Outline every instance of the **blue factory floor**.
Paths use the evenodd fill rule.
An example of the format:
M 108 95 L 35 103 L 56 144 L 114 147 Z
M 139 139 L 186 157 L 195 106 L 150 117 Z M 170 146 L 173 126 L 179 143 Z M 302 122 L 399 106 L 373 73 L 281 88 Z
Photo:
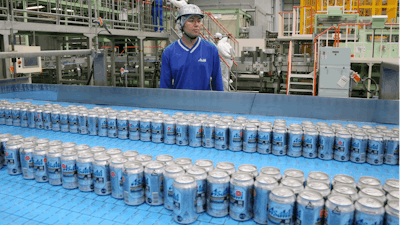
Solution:
M 85 193 L 78 190 L 67 190 L 59 186 L 53 186 L 47 183 L 38 183 L 33 180 L 25 180 L 20 176 L 8 176 L 6 167 L 0 170 L 0 224 L 84 224 L 156 224 L 160 225 L 175 224 L 173 220 L 172 211 L 166 210 L 163 206 L 151 207 L 145 204 L 138 206 L 129 206 L 124 204 L 123 200 L 117 200 L 109 196 L 98 196 L 93 193 Z M 367 164 L 356 164 L 351 162 L 325 161 L 318 159 L 294 158 L 286 156 L 262 155 L 258 153 L 252 153 L 221 151 L 215 149 L 199 148 L 194 148 L 186 146 L 168 145 L 137 141 L 115 139 L 111 138 L 58 132 L 0 125 L 0 133 L 9 133 L 23 135 L 24 137 L 35 136 L 52 140 L 60 140 L 64 142 L 74 142 L 78 144 L 87 144 L 91 146 L 103 146 L 107 148 L 119 148 L 123 150 L 135 150 L 142 154 L 148 154 L 154 157 L 161 154 L 168 154 L 177 157 L 188 157 L 194 161 L 200 159 L 209 159 L 216 163 L 223 161 L 233 162 L 237 167 L 242 164 L 252 164 L 260 168 L 267 166 L 273 166 L 279 168 L 283 174 L 284 170 L 292 168 L 304 171 L 305 175 L 312 171 L 321 171 L 329 174 L 331 179 L 337 174 L 346 174 L 352 176 L 357 180 L 361 176 L 372 176 L 378 178 L 383 184 L 386 179 L 392 178 L 399 179 L 399 166 L 391 166 L 387 165 L 375 166 Z M 241 115 L 253 119 L 272 122 L 276 119 L 285 119 L 288 123 L 299 123 L 304 120 L 315 122 L 323 121 L 329 124 L 333 122 L 346 124 L 353 123 L 360 126 L 366 124 L 374 126 L 380 124 L 345 121 L 335 121 L 299 118 L 277 117 L 246 115 Z M 253 220 L 242 222 L 235 221 L 229 217 L 215 218 L 203 213 L 194 224 L 223 224 L 227 225 L 242 224 L 256 224 Z M 28 101 L 39 105 L 55 102 L 19 99 L 6 99 L 11 102 Z M 136 107 L 110 106 L 114 109 L 121 110 L 132 110 Z M 167 114 L 173 115 L 177 110 L 151 109 L 149 110 L 160 110 Z M 72 105 L 73 103 L 56 102 L 64 106 Z M 89 109 L 99 105 L 83 104 Z M 390 128 L 397 125 L 384 124 Z M 194 112 L 199 114 L 204 113 L 213 114 L 208 112 Z M 240 114 L 230 114 L 236 117 Z M 216 113 L 223 115 L 228 114 Z

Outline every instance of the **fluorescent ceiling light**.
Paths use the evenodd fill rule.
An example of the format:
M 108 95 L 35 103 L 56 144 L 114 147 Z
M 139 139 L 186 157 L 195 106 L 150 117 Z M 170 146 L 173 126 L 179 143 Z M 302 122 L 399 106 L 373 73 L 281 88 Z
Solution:
M 41 6 L 34 6 L 28 7 L 25 9 L 30 10 L 41 9 L 45 7 L 43 6 L 39 5 Z

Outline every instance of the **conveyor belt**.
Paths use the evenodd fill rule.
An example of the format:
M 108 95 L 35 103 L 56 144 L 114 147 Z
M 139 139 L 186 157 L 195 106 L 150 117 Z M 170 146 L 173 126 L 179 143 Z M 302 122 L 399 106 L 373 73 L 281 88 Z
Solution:
M 126 206 L 122 200 L 117 200 L 109 196 L 98 196 L 93 193 L 84 193 L 77 190 L 67 190 L 59 186 L 53 186 L 47 183 L 38 183 L 33 180 L 25 180 L 20 176 L 9 176 L 5 166 L 0 171 L 0 224 L 73 224 L 156 224 L 160 225 L 169 224 L 175 224 L 173 220 L 172 211 L 166 210 L 163 206 L 151 207 L 145 204 L 138 206 Z M 209 159 L 216 163 L 223 161 L 233 162 L 237 168 L 240 164 L 254 164 L 259 169 L 266 166 L 273 166 L 279 168 L 283 174 L 284 170 L 292 168 L 304 171 L 305 175 L 312 171 L 321 171 L 329 174 L 331 179 L 337 174 L 346 174 L 352 176 L 357 180 L 361 176 L 372 176 L 378 178 L 383 184 L 386 179 L 392 178 L 399 179 L 399 167 L 386 165 L 376 166 L 365 164 L 357 164 L 349 162 L 325 161 L 318 159 L 294 158 L 286 156 L 262 155 L 258 153 L 251 153 L 225 151 L 203 148 L 194 148 L 187 146 L 168 145 L 137 141 L 115 139 L 106 137 L 92 136 L 26 128 L 0 125 L 0 133 L 6 133 L 19 134 L 25 137 L 34 136 L 67 142 L 74 142 L 78 144 L 87 144 L 91 146 L 103 146 L 107 148 L 119 148 L 123 150 L 135 150 L 142 154 L 148 154 L 154 157 L 161 154 L 168 154 L 177 157 L 188 157 L 194 161 L 200 159 Z M 378 123 L 368 123 L 344 121 L 336 121 L 283 117 L 276 117 L 245 115 L 250 119 L 255 119 L 272 122 L 276 119 L 285 119 L 288 123 L 299 123 L 304 120 L 315 122 L 323 121 L 329 124 L 333 122 L 346 124 L 353 123 L 360 126 L 365 124 L 374 126 Z M 231 225 L 240 223 L 228 217 L 214 218 L 203 212 L 194 224 L 220 224 Z M 34 104 L 41 105 L 54 102 L 19 99 L 6 99 L 11 102 L 24 101 L 30 101 Z M 112 106 L 113 109 L 122 110 L 132 110 L 136 107 Z M 173 115 L 178 110 L 167 110 L 150 108 L 150 110 L 160 110 L 167 114 Z M 73 103 L 56 102 L 64 106 L 72 105 Z M 99 105 L 83 104 L 89 109 Z M 256 224 L 253 220 L 239 224 Z M 397 125 L 383 124 L 390 128 Z M 203 112 L 197 111 L 198 114 L 204 113 L 211 114 L 210 112 Z M 224 113 L 215 113 L 223 116 L 228 114 Z M 229 114 L 237 117 L 240 114 Z

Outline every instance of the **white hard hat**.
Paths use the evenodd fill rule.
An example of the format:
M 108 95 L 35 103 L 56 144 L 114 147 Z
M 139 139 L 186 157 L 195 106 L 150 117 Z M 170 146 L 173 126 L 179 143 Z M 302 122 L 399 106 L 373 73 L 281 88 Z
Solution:
M 196 5 L 192 4 L 189 4 L 184 6 L 178 11 L 178 15 L 177 20 L 181 19 L 179 18 L 186 15 L 197 15 L 203 18 L 204 16 L 200 8 Z
M 222 34 L 221 33 L 217 33 L 213 36 L 217 39 L 222 39 Z

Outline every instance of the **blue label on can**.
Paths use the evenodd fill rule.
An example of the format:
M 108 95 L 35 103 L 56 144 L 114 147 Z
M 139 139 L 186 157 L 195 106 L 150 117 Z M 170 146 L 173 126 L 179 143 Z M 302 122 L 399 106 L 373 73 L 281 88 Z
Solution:
M 177 124 L 176 127 L 176 144 L 179 145 L 188 145 L 188 125 L 181 125 Z
M 21 127 L 28 127 L 29 123 L 28 125 L 28 112 L 26 111 L 21 111 Z M 1 121 L 1 117 L 0 119 Z
M 215 145 L 215 127 L 203 127 L 202 145 L 204 147 L 209 148 L 213 148 Z
M 189 146 L 194 147 L 200 147 L 202 144 L 201 140 L 202 136 L 202 129 L 201 125 L 199 126 L 194 126 L 190 125 L 189 128 Z
M 94 192 L 99 195 L 107 195 L 111 193 L 111 189 L 110 172 L 109 165 L 101 166 L 93 165 L 94 186 Z
M 228 128 L 217 128 L 216 126 L 215 131 L 215 148 L 219 150 L 224 150 L 228 149 Z
M 229 192 L 230 194 L 229 188 L 230 184 L 229 182 L 225 183 L 211 183 L 209 182 L 207 186 L 207 213 L 212 216 L 219 217 L 220 217 L 224 216 L 228 214 L 229 200 Z
M 53 113 L 51 114 L 52 130 L 55 131 L 60 131 L 61 127 L 60 129 L 60 114 L 58 113 Z
M 385 142 L 385 151 L 384 162 L 385 164 L 394 165 L 398 164 L 399 160 L 399 141 L 388 140 L 386 141 Z
M 110 178 L 111 183 L 112 197 L 119 199 L 123 199 L 124 195 L 123 197 L 124 192 L 123 183 L 122 168 L 116 168 L 110 167 L 110 173 L 111 177 Z
M 164 143 L 167 144 L 175 144 L 176 142 L 176 133 L 175 124 L 164 124 Z
M 286 146 L 287 140 L 287 134 L 285 133 L 278 133 L 274 132 L 272 135 L 272 154 L 277 155 L 286 155 L 287 151 L 287 144 Z
M 78 187 L 78 182 L 76 166 L 76 161 L 74 160 L 63 160 L 61 161 L 62 165 L 61 164 L 62 172 L 62 186 L 67 189 L 73 189 Z
M 270 200 L 269 204 L 268 205 L 268 222 L 272 224 L 292 224 L 293 215 L 294 211 L 294 203 L 288 204 L 284 204 L 280 203 Z
M 350 212 L 341 212 L 341 210 L 340 208 L 336 206 L 334 209 L 326 208 L 325 213 L 326 218 L 325 219 L 325 223 L 323 224 L 330 225 L 352 225 L 354 220 L 354 211 Z
M 174 187 L 173 189 L 174 178 L 164 177 L 165 188 L 164 189 L 164 205 L 167 209 L 172 210 L 173 208 L 173 203 Z
M 145 122 L 141 121 L 140 124 L 140 140 L 143 141 L 151 141 L 151 122 Z
M 156 123 L 152 122 L 151 125 L 152 135 L 151 140 L 152 138 L 152 142 L 157 143 L 162 143 L 164 141 L 163 128 L 163 123 Z
M 31 152 L 29 153 L 21 153 L 20 155 L 21 167 L 23 174 L 23 178 L 26 179 L 34 179 L 35 177 L 35 169 L 33 159 L 33 153 Z
M 123 174 L 124 190 L 124 202 L 129 205 L 138 205 L 143 203 L 144 202 L 144 198 L 143 177 L 143 172 L 135 174 Z
M 107 133 L 108 137 L 112 138 L 116 138 L 117 136 L 117 121 L 118 120 L 114 119 L 107 118 Z
M 334 141 L 335 137 L 320 136 L 319 138 L 318 157 L 318 158 L 326 160 L 331 160 L 333 157 L 333 153 Z
M 46 112 L 47 113 L 43 112 L 42 115 L 43 122 L 44 128 L 44 129 L 49 130 L 51 130 L 52 129 L 51 114 L 52 113 Z
M 289 133 L 288 136 L 289 136 L 288 141 L 288 150 L 287 155 L 294 157 L 300 157 L 302 154 L 302 144 L 303 134 L 293 134 Z
M 13 175 L 21 174 L 20 157 L 19 153 L 19 149 L 8 149 L 6 146 L 5 151 L 5 158 L 7 165 L 8 174 Z
M 0 108 L 0 125 L 4 125 L 5 123 L 5 109 L 4 108 Z
M 252 203 L 253 199 L 252 186 L 243 187 L 231 184 L 230 187 L 230 198 L 229 213 L 231 218 L 242 221 L 252 218 L 253 214 L 253 210 Z
M 163 174 L 161 173 L 156 173 L 148 174 L 150 173 L 146 173 L 144 174 L 145 178 L 145 184 L 146 188 L 145 189 L 146 203 L 152 205 L 159 205 L 163 204 Z
M 68 116 L 67 114 L 60 114 L 60 130 L 63 132 L 69 132 Z
M 34 128 L 36 127 L 35 120 L 35 114 L 37 113 L 30 111 L 28 111 L 28 124 L 29 128 Z
M 196 189 L 194 188 L 188 188 L 182 189 L 174 188 L 173 201 L 174 208 L 173 209 L 174 220 L 179 223 L 188 224 L 193 222 L 196 221 L 197 217 L 198 217 L 196 207 Z
M 229 147 L 228 145 L 229 150 L 236 151 L 241 151 L 242 149 L 242 130 L 240 129 L 241 130 L 230 129 L 229 132 Z
M 367 141 L 368 140 L 363 139 L 359 139 L 353 138 L 352 140 L 350 156 L 350 161 L 357 163 L 365 163 L 366 159 Z
M 129 120 L 129 139 L 132 140 L 140 140 L 140 135 L 139 131 L 140 127 L 140 121 L 133 121 Z
M 244 130 L 243 141 L 243 151 L 248 152 L 256 152 L 257 150 L 257 130 L 252 131 L 246 130 Z
M 92 163 L 90 162 L 84 162 L 82 163 L 78 162 L 76 163 L 77 169 L 77 173 L 79 186 L 79 190 L 82 191 L 93 191 L 94 189 L 94 184 L 92 176 Z
M 367 163 L 374 165 L 379 165 L 383 164 L 384 149 L 383 145 L 383 141 L 379 141 L 369 140 L 368 147 L 367 156 L 367 160 L 366 158 Z
M 296 224 L 307 225 L 315 225 L 322 224 L 324 212 L 324 205 L 318 206 L 313 205 L 310 201 L 305 205 L 297 203 L 296 208 Z
M 78 117 L 79 129 L 79 133 L 82 134 L 88 134 L 88 128 L 87 130 L 88 124 L 87 116 L 85 115 L 81 115 Z
M 196 180 L 197 184 L 197 204 L 196 209 L 197 207 L 197 213 L 200 213 L 206 211 L 207 202 L 206 199 L 207 183 L 206 179 L 202 179 L 204 180 Z
M 268 211 L 269 197 L 270 191 L 255 186 L 254 191 L 254 205 L 253 203 L 254 220 L 255 222 L 263 224 L 267 224 L 268 222 Z
M 261 153 L 262 154 L 269 154 L 272 152 L 272 148 L 271 143 L 272 132 L 267 132 L 259 131 L 258 134 L 258 141 L 257 152 Z
M 36 129 L 43 129 L 44 124 L 43 123 L 42 113 L 40 112 L 36 112 L 35 115 L 35 125 Z
M 399 217 L 391 215 L 388 213 L 386 213 L 385 220 L 386 221 L 385 225 L 398 225 L 399 223 Z
M 61 161 L 60 157 L 48 157 L 47 160 L 47 166 L 49 179 L 49 183 L 53 185 L 60 185 L 62 182 L 62 176 Z
M 302 152 L 303 157 L 308 158 L 316 158 L 317 156 L 317 155 L 318 135 L 312 135 L 304 134 L 303 149 L 303 154 Z
M 70 115 L 68 116 L 69 120 L 68 118 L 69 127 L 69 131 L 72 133 L 78 133 L 78 115 Z
M 47 162 L 47 159 L 45 155 L 34 155 L 33 158 L 35 170 L 35 180 L 38 182 L 48 182 Z
M 104 137 L 108 136 L 108 129 L 107 122 L 107 118 L 98 118 L 98 136 L 100 136 Z
M 13 123 L 12 110 L 8 109 L 5 109 L 5 119 L 6 125 L 11 125 L 9 126 L 13 125 Z
M 12 110 L 13 126 L 19 126 L 21 125 L 20 114 L 20 110 Z
M 383 224 L 384 214 L 385 213 L 378 215 L 372 215 L 356 210 L 355 215 L 355 225 L 374 225 Z
M 87 118 L 88 122 L 88 135 L 94 136 L 98 135 L 98 118 L 96 117 L 89 117 Z
M 350 152 L 351 138 L 348 138 L 336 137 L 335 141 L 334 150 L 334 159 L 338 161 L 349 161 L 350 156 Z

